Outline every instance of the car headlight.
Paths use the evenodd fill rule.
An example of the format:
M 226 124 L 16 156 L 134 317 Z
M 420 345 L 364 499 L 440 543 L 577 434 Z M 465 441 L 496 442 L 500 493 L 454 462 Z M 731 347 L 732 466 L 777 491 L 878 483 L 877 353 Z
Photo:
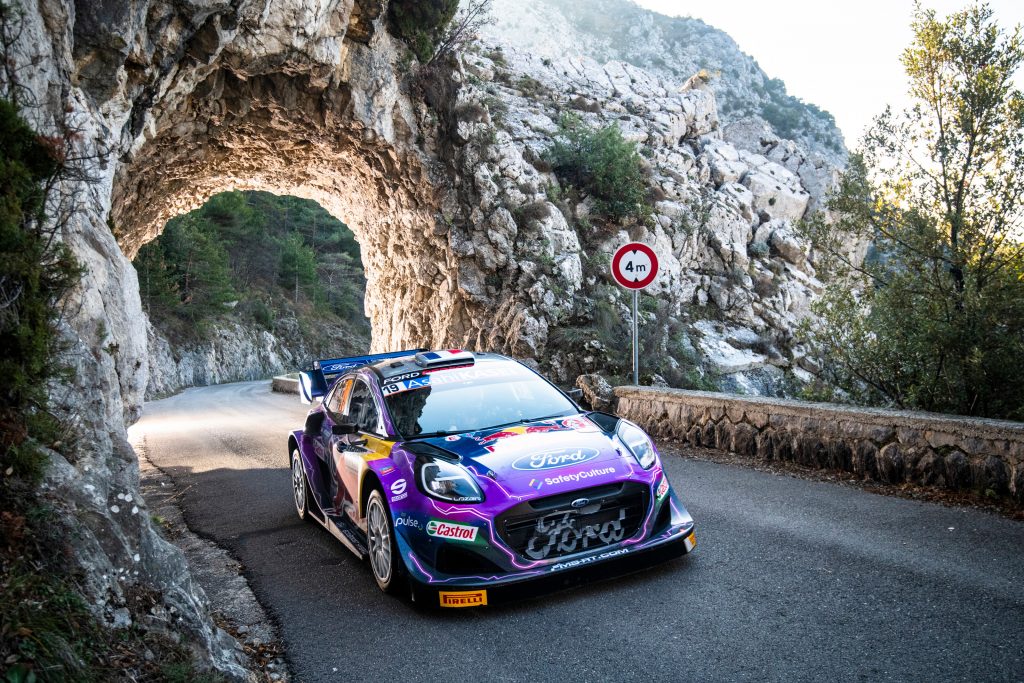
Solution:
M 444 501 L 462 503 L 478 503 L 483 501 L 483 492 L 468 470 L 461 465 L 441 459 L 425 458 L 420 458 L 417 463 L 418 473 L 417 477 L 422 491 L 427 495 Z
M 625 420 L 620 420 L 616 433 L 622 442 L 634 456 L 644 469 L 650 469 L 655 463 L 657 458 L 654 446 L 649 437 L 637 426 Z

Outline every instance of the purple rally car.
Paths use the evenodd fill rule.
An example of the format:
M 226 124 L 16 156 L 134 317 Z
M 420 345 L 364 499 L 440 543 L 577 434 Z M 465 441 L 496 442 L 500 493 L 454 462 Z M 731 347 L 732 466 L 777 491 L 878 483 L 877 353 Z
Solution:
M 514 595 L 617 574 L 685 554 L 695 548 L 694 523 L 667 480 L 653 442 L 637 425 L 605 413 L 581 411 L 570 397 L 529 368 L 501 355 L 446 350 L 413 351 L 320 361 L 300 375 L 303 400 L 323 399 L 308 414 L 304 428 L 290 433 L 288 447 L 295 504 L 300 518 L 314 518 L 360 558 L 367 557 L 376 581 L 384 592 L 410 591 L 414 600 L 444 607 L 476 606 Z

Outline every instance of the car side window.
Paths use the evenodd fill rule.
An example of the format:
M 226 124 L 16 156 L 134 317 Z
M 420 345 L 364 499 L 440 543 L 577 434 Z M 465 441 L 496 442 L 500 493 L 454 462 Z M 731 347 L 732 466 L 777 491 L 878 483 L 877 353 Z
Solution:
M 381 434 L 378 410 L 368 386 L 362 380 L 356 380 L 352 390 L 347 413 L 349 421 L 356 424 L 360 431 L 377 434 Z
M 347 402 L 348 397 L 351 393 L 353 384 L 353 379 L 344 379 L 337 384 L 328 399 L 326 407 L 329 412 L 334 415 L 342 415 Z

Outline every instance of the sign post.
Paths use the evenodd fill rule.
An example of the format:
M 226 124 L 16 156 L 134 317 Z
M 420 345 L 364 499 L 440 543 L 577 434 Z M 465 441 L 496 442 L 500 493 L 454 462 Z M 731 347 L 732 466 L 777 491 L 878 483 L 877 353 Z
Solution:
M 639 361 L 638 308 L 639 291 L 652 284 L 658 273 L 658 258 L 652 248 L 642 243 L 633 242 L 624 245 L 615 252 L 611 264 L 612 276 L 619 285 L 633 291 L 632 312 L 633 385 L 639 385 Z

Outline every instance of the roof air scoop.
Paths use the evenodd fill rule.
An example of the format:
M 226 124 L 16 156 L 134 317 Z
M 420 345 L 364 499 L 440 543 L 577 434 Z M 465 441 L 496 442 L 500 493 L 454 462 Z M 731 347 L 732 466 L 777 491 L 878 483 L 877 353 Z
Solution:
M 446 367 L 468 365 L 474 364 L 475 360 L 473 353 L 456 349 L 450 350 L 418 352 L 415 356 L 415 363 L 419 366 L 426 369 L 442 368 Z

